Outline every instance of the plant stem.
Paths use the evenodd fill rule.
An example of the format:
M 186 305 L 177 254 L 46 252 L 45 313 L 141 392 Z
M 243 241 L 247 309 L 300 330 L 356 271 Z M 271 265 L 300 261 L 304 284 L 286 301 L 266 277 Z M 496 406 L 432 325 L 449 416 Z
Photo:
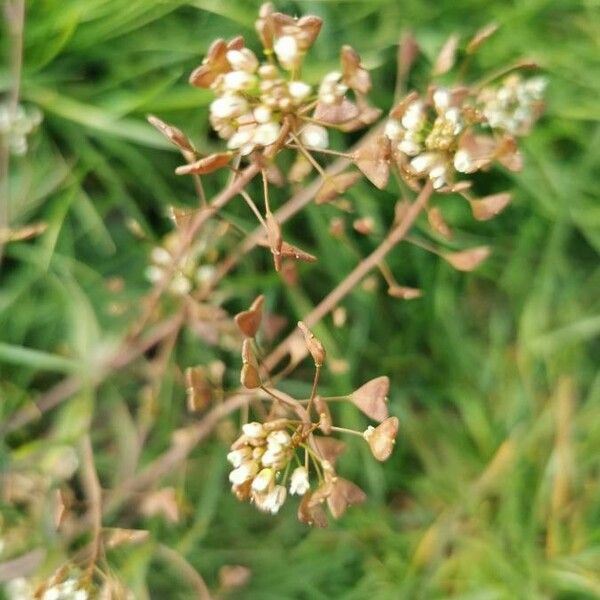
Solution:
M 360 262 L 352 272 L 330 293 L 303 319 L 308 328 L 312 327 L 337 306 L 340 301 L 357 286 L 360 282 L 372 269 L 377 267 L 385 257 L 398 243 L 402 241 L 427 203 L 433 191 L 432 185 L 429 180 L 421 190 L 415 202 L 410 206 L 401 222 L 395 227 L 391 231 L 383 241 L 370 255 Z M 285 356 L 294 339 L 300 338 L 300 334 L 294 331 L 262 362 L 269 371 L 278 364 Z

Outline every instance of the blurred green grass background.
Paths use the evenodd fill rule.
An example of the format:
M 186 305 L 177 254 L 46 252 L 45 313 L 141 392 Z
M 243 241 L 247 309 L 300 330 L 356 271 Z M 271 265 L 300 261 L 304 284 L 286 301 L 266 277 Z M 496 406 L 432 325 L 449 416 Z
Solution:
M 474 273 L 463 275 L 421 249 L 403 244 L 388 261 L 399 282 L 424 289 L 424 298 L 406 303 L 361 288 L 345 301 L 349 326 L 337 329 L 328 318 L 317 329 L 332 357 L 347 361 L 348 371 L 325 376 L 325 390 L 343 394 L 376 375 L 391 377 L 390 411 L 401 419 L 401 433 L 394 456 L 384 465 L 374 464 L 360 443 L 352 444 L 341 468 L 368 492 L 369 500 L 326 530 L 311 531 L 297 523 L 291 505 L 272 519 L 233 499 L 226 481 L 225 444 L 217 439 L 201 446 L 167 483 L 176 486 L 185 514 L 177 525 L 122 516 L 105 524 L 149 528 L 153 538 L 179 550 L 213 587 L 222 564 L 244 564 L 252 570 L 251 582 L 232 597 L 264 600 L 340 598 L 377 600 L 455 598 L 472 600 L 600 598 L 600 305 L 600 205 L 597 198 L 600 175 L 600 4 L 595 0 L 445 0 L 277 2 L 280 11 L 323 16 L 325 23 L 306 76 L 313 81 L 337 65 L 339 45 L 347 42 L 359 51 L 374 77 L 373 103 L 389 108 L 394 90 L 396 44 L 403 29 L 412 28 L 430 60 L 451 32 L 467 38 L 490 20 L 502 26 L 480 55 L 475 74 L 525 55 L 538 61 L 549 80 L 547 114 L 524 144 L 525 170 L 516 176 L 498 176 L 489 187 L 514 190 L 514 203 L 492 223 L 474 223 L 458 198 L 444 199 L 444 209 L 456 231 L 456 247 L 490 244 L 494 255 Z M 44 121 L 24 158 L 12 159 L 13 221 L 42 220 L 50 227 L 37 241 L 7 245 L 0 286 L 0 418 L 5 419 L 66 373 L 89 369 L 122 337 L 133 312 L 117 317 L 108 308 L 115 299 L 104 283 L 113 276 L 126 280 L 118 302 L 135 302 L 148 287 L 143 274 L 152 243 L 139 243 L 125 224 L 135 218 L 152 241 L 169 231 L 168 205 L 195 205 L 192 182 L 172 174 L 179 158 L 144 120 L 150 112 L 185 129 L 202 148 L 218 147 L 207 130 L 208 94 L 188 86 L 187 77 L 214 38 L 242 34 L 251 42 L 258 2 L 243 0 L 34 0 L 28 2 L 22 100 L 43 110 Z M 300 267 L 300 286 L 285 288 L 259 251 L 251 254 L 225 283 L 226 307 L 233 312 L 264 292 L 268 307 L 286 315 L 292 324 L 321 299 L 372 245 L 357 236 L 344 248 L 327 234 L 333 208 L 311 206 L 285 229 L 289 238 L 319 256 L 319 263 Z M 4 440 L 0 450 L 4 467 L 28 452 L 74 441 L 90 425 L 101 479 L 108 486 L 113 482 L 115 461 L 126 454 L 133 416 L 140 411 L 139 374 L 135 369 L 111 378 L 95 392 L 85 391 L 40 422 Z M 115 556 L 115 568 L 141 598 L 192 598 L 186 582 L 154 558 L 152 541 Z M 141 460 L 145 464 L 168 446 L 172 430 L 187 420 L 183 387 L 167 374 L 154 410 L 152 431 Z M 350 193 L 358 215 L 373 216 L 381 234 L 390 221 L 396 196 L 361 183 Z M 214 352 L 187 335 L 175 349 L 180 368 L 214 358 Z M 60 539 L 41 526 L 29 540 L 61 554 Z M 246 231 L 254 225 L 245 207 L 235 204 L 224 213 Z M 311 373 L 299 371 L 293 388 L 305 391 Z M 348 425 L 365 425 L 350 409 L 341 415 Z M 0 91 L 8 88 L 7 60 L 0 71 Z M 210 193 L 219 190 L 219 176 L 205 182 Z M 235 366 L 238 358 L 223 350 L 218 357 Z M 412 84 L 424 83 L 418 70 Z

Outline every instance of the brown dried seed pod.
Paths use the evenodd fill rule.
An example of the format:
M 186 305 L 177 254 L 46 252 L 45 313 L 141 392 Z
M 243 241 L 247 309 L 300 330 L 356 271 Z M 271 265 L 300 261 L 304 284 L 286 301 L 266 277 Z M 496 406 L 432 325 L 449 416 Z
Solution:
M 316 367 L 321 367 L 324 363 L 326 356 L 325 350 L 322 344 L 307 327 L 302 321 L 298 321 L 298 327 L 304 336 L 306 347 L 312 357 Z
M 389 287 L 387 293 L 392 297 L 401 299 L 406 300 L 410 300 L 418 298 L 422 296 L 422 290 L 415 288 L 396 285 Z
M 467 44 L 466 51 L 468 54 L 472 54 L 478 50 L 484 42 L 492 36 L 498 29 L 499 25 L 495 23 L 490 23 L 479 30 Z
M 261 387 L 261 382 L 259 374 L 257 369 L 253 365 L 249 364 L 243 364 L 240 376 L 240 381 L 242 385 L 248 389 L 255 389 Z
M 388 183 L 390 165 L 391 149 L 390 141 L 388 136 L 380 136 L 372 137 L 355 151 L 353 157 L 356 165 L 373 184 L 380 189 L 384 189 Z
M 351 395 L 351 400 L 353 404 L 369 417 L 374 420 L 380 422 L 387 418 L 388 414 L 387 401 L 387 396 L 389 392 L 390 382 L 388 376 L 380 376 L 369 381 L 356 390 Z
M 337 477 L 331 487 L 331 491 L 327 498 L 327 503 L 332 516 L 337 519 L 344 514 L 348 507 L 363 503 L 367 497 L 364 491 L 358 486 L 352 482 L 343 478 Z
M 511 194 L 506 192 L 491 195 L 478 199 L 469 199 L 469 203 L 471 207 L 472 213 L 475 219 L 482 221 L 488 220 L 493 218 L 504 210 L 511 200 Z
M 232 153 L 227 152 L 225 153 L 216 153 L 200 159 L 190 164 L 180 166 L 176 168 L 175 173 L 178 175 L 186 175 L 193 174 L 204 175 L 215 171 L 223 167 L 229 163 L 233 156 Z
M 427 215 L 428 221 L 433 230 L 437 232 L 439 235 L 448 240 L 452 239 L 453 235 L 451 230 L 445 220 L 441 211 L 438 207 L 433 207 L 427 210 Z
M 315 203 L 320 204 L 333 200 L 348 189 L 353 186 L 356 182 L 362 178 L 362 173 L 355 171 L 338 174 L 324 180 L 315 197 Z
M 341 51 L 341 59 L 343 78 L 344 83 L 351 89 L 361 94 L 367 94 L 371 88 L 371 79 L 367 70 L 362 67 L 360 56 L 350 45 L 343 45 Z
M 435 76 L 443 75 L 452 69 L 456 60 L 456 53 L 458 48 L 459 38 L 455 35 L 451 35 L 447 40 L 437 56 L 432 73 Z
M 244 339 L 242 346 L 242 360 L 243 364 L 240 377 L 241 384 L 248 389 L 254 389 L 262 386 L 258 369 L 258 364 L 252 348 L 252 344 L 250 339 Z
M 152 125 L 170 141 L 182 150 L 187 152 L 194 153 L 195 149 L 192 143 L 182 131 L 176 127 L 165 122 L 153 115 L 148 115 L 147 118 L 148 122 Z
M 413 102 L 419 98 L 419 94 L 415 91 L 412 91 L 405 96 L 404 96 L 402 100 L 391 109 L 390 113 L 390 117 L 397 119 L 401 119 L 405 112 L 408 106 Z
M 309 490 L 303 497 L 299 505 L 297 515 L 300 522 L 319 528 L 326 528 L 328 524 L 327 518 L 322 506 L 320 503 L 312 504 L 312 494 Z
M 441 256 L 457 270 L 466 272 L 471 271 L 478 267 L 490 254 L 490 248 L 486 246 L 482 246 L 458 252 L 444 253 Z
M 375 458 L 380 461 L 385 461 L 390 456 L 394 446 L 399 424 L 397 417 L 393 416 L 388 418 L 375 428 L 370 428 L 363 434 L 368 443 Z
M 242 333 L 249 338 L 254 338 L 260 326 L 262 319 L 262 309 L 264 302 L 264 295 L 259 295 L 253 302 L 250 308 L 235 315 L 234 320 L 236 324 Z
M 190 367 L 185 370 L 185 377 L 187 397 L 187 404 L 189 412 L 197 412 L 206 408 L 210 403 L 212 399 L 212 390 L 207 375 L 206 370 L 204 366 L 200 366 Z
M 358 106 L 347 98 L 343 96 L 338 103 L 331 104 L 320 102 L 316 106 L 313 117 L 317 120 L 330 125 L 338 125 L 349 121 L 358 117 L 360 113 Z
M 340 440 L 332 437 L 316 436 L 315 434 L 312 438 L 317 454 L 322 458 L 330 463 L 334 467 L 337 460 L 346 449 L 346 444 Z

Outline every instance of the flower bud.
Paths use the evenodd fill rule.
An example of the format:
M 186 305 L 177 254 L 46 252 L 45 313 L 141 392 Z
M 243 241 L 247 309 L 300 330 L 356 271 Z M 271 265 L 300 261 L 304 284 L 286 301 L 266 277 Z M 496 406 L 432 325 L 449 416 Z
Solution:
M 301 466 L 295 469 L 292 474 L 290 482 L 290 492 L 293 496 L 295 494 L 301 496 L 305 494 L 310 488 L 308 473 L 305 467 Z
M 256 492 L 261 493 L 267 491 L 274 480 L 274 471 L 270 468 L 263 468 L 254 479 L 252 483 L 252 489 Z

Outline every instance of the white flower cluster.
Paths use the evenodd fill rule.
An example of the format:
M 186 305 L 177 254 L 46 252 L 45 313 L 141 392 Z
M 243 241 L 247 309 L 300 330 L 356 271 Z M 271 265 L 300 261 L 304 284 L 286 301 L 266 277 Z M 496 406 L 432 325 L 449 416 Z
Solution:
M 38 109 L 34 108 L 25 109 L 22 105 L 18 105 L 16 111 L 12 110 L 8 103 L 0 103 L 0 137 L 7 138 L 9 147 L 11 152 L 16 155 L 24 155 L 27 151 L 28 146 L 27 141 L 27 136 L 42 122 L 42 114 Z
M 518 75 L 514 74 L 506 78 L 499 88 L 487 88 L 482 91 L 478 99 L 481 105 L 482 112 L 491 128 L 504 130 L 512 135 L 527 135 L 538 116 L 545 89 L 548 81 L 542 77 L 536 77 L 524 80 Z
M 452 169 L 450 155 L 456 148 L 459 137 L 465 126 L 461 109 L 453 105 L 451 91 L 439 87 L 433 94 L 433 110 L 421 99 L 416 99 L 409 103 L 400 119 L 389 119 L 384 132 L 394 146 L 394 150 L 404 156 L 408 173 L 417 177 L 429 176 L 435 189 L 443 188 L 449 181 Z M 454 169 L 459 170 L 455 164 Z
M 249 155 L 256 147 L 266 147 L 274 143 L 280 135 L 283 115 L 295 111 L 304 104 L 313 92 L 312 87 L 303 81 L 285 78 L 274 64 L 266 63 L 261 65 L 253 52 L 247 48 L 227 50 L 226 58 L 230 71 L 218 75 L 211 86 L 218 97 L 210 104 L 210 123 L 222 138 L 227 139 L 229 149 L 238 151 L 243 155 Z M 295 51 L 290 41 L 296 43 L 295 38 L 287 35 L 277 40 L 274 50 L 283 66 L 288 63 Z
M 283 469 L 288 466 L 294 454 L 291 436 L 285 429 L 277 426 L 273 428 L 257 422 L 252 422 L 244 425 L 242 429 L 243 433 L 233 444 L 227 458 L 234 468 L 229 475 L 229 479 L 232 484 L 232 491 L 242 500 L 251 500 L 260 511 L 276 514 L 286 500 L 287 490 L 285 486 L 277 483 Z M 293 471 L 290 481 L 290 494 L 304 495 L 310 487 L 307 470 L 303 467 L 298 467 Z
M 209 280 L 215 268 L 211 265 L 198 266 L 199 256 L 203 250 L 201 241 L 178 260 L 177 269 L 172 278 L 168 288 L 171 293 L 177 295 L 186 295 L 197 285 Z M 171 234 L 164 240 L 163 245 L 154 247 L 150 255 L 151 263 L 147 268 L 145 273 L 148 281 L 155 284 L 161 282 L 168 274 L 177 254 L 179 245 L 179 237 L 175 234 Z
M 9 581 L 5 587 L 6 594 L 9 600 L 33 600 L 36 598 L 43 600 L 88 600 L 89 594 L 86 590 L 79 587 L 79 581 L 72 577 L 46 588 L 41 596 L 37 596 L 34 592 L 33 586 L 24 578 L 20 577 Z

